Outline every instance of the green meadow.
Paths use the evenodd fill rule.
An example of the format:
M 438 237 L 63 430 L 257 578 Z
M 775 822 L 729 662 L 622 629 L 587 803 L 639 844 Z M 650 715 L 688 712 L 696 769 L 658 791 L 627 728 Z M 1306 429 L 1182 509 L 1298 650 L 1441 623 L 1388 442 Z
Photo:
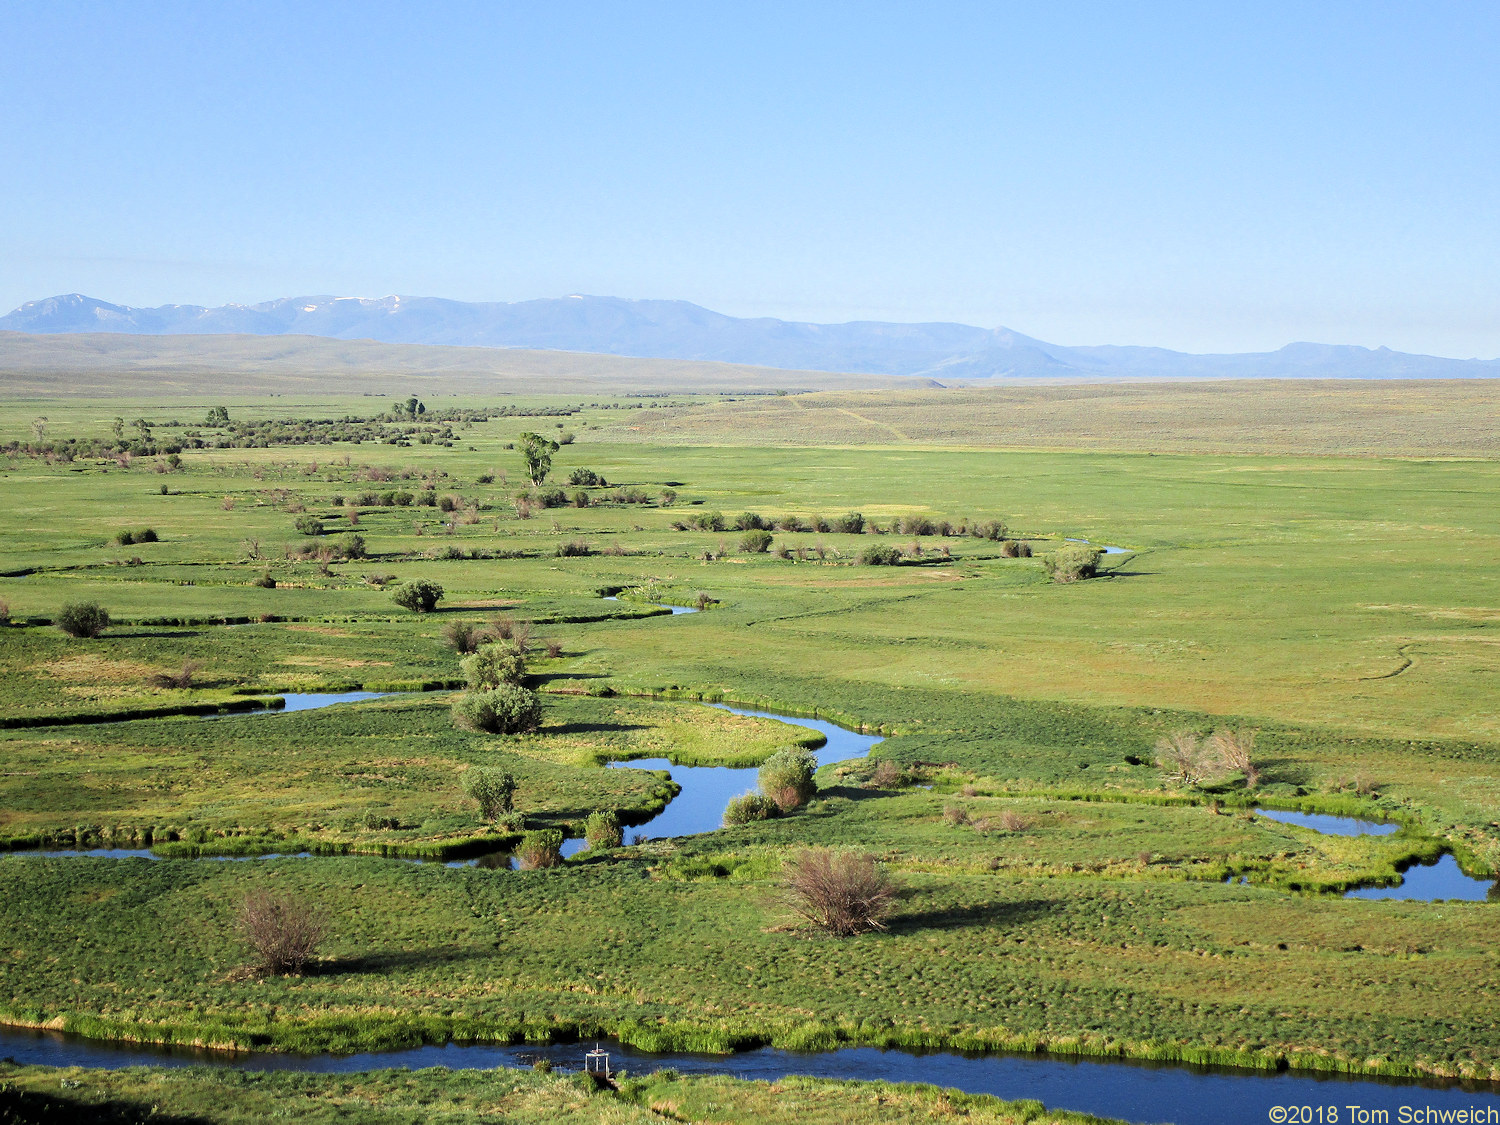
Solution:
M 0 603 L 0 840 L 22 846 L 156 846 L 163 861 L 0 857 L 0 1020 L 118 1038 L 285 1049 L 352 1049 L 460 1039 L 508 1041 L 611 1034 L 645 1047 L 893 1045 L 1034 1050 L 1353 1071 L 1500 1078 L 1500 1032 L 1489 986 L 1499 948 L 1491 903 L 1369 902 L 1334 893 L 1450 850 L 1471 875 L 1500 873 L 1500 464 L 1474 428 L 1370 436 L 1391 387 L 1320 413 L 1299 442 L 1295 418 L 1267 418 L 1233 449 L 1191 447 L 1141 430 L 1142 398 L 1106 403 L 1042 387 L 1020 404 L 932 394 L 873 406 L 855 394 L 435 397 L 381 441 L 226 446 L 234 431 L 204 419 L 220 403 L 235 421 L 371 419 L 398 401 L 377 396 L 4 402 L 0 407 Z M 675 791 L 661 772 L 603 768 L 631 758 L 752 766 L 806 732 L 702 706 L 731 700 L 883 731 L 871 761 L 823 767 L 815 800 L 795 814 L 696 837 L 584 852 L 552 870 L 516 872 L 415 863 L 509 844 L 463 794 L 464 770 L 509 771 L 526 825 L 578 834 L 593 811 L 640 824 Z M 901 883 L 891 930 L 840 941 L 795 926 L 779 892 L 783 859 L 812 844 L 874 853 Z M 456 728 L 448 708 L 464 677 L 446 628 L 531 622 L 544 721 L 535 733 L 497 737 Z M 264 888 L 291 889 L 328 912 L 329 940 L 304 976 L 254 979 L 232 926 L 235 903 Z M 516 1120 L 563 1120 L 588 1093 L 561 1080 L 504 1075 L 469 1080 L 444 1121 L 505 1105 Z M 1232 772 L 1179 785 L 1154 763 L 1161 738 L 1254 728 L 1259 786 Z M 1389 837 L 1329 837 L 1250 815 L 1253 803 L 1398 820 Z M 770 1111 L 762 1087 L 657 1081 L 691 1121 L 734 1103 L 742 1121 Z M 424 1082 L 409 1078 L 226 1076 L 235 1107 L 271 1096 L 322 1098 L 315 1086 Z M 325 711 L 235 713 L 288 693 L 362 689 L 403 693 Z M 547 481 L 564 502 L 545 507 L 513 445 L 526 430 L 562 440 Z M 1055 582 L 1045 560 L 1075 538 L 1116 546 L 1093 579 Z M 114 623 L 97 639 L 67 637 L 52 622 L 78 601 L 104 604 Z M 929 1119 L 930 1093 L 904 1092 L 859 1120 Z M 400 609 L 390 590 L 421 578 L 444 588 L 434 613 Z M 807 1082 L 794 1091 L 831 1121 L 855 1089 Z M 1030 409 L 1048 419 L 1040 441 L 974 422 Z M 131 1072 L 96 1093 L 130 1100 L 169 1077 Z M 188 855 L 296 850 L 316 857 L 215 864 Z M 769 551 L 742 550 L 741 513 L 772 525 Z M 1472 390 L 1431 391 L 1430 411 L 1464 413 Z M 1204 403 L 1165 386 L 1156 405 L 1180 419 Z M 100 455 L 117 418 L 140 451 Z M 900 549 L 899 566 L 859 563 L 877 545 Z M 182 1076 L 178 1113 L 211 1095 Z M 864 533 L 814 529 L 861 512 Z M 1009 1120 L 1007 1107 L 974 1103 L 971 1118 Z M 88 456 L 57 453 L 64 439 L 93 442 Z M 532 413 L 463 417 L 499 404 Z M 568 484 L 584 468 L 608 485 Z M 1003 521 L 997 539 L 963 532 Z M 904 780 L 877 781 L 882 760 Z

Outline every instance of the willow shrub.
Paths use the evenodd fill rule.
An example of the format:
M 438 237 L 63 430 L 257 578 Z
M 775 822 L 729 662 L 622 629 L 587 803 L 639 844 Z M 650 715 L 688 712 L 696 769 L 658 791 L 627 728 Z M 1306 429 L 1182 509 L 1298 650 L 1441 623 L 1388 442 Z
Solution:
M 601 849 L 619 847 L 623 841 L 623 834 L 619 819 L 614 811 L 605 810 L 592 813 L 587 820 L 585 830 L 585 838 L 590 849 Z
M 456 699 L 451 707 L 455 724 L 467 729 L 495 734 L 511 734 L 535 730 L 539 724 L 541 715 L 541 701 L 534 691 L 511 684 L 502 684 L 492 689 L 467 692 Z
M 814 774 L 817 768 L 817 759 L 811 751 L 796 747 L 787 747 L 777 751 L 761 765 L 757 776 L 763 796 L 774 802 L 781 812 L 789 812 L 807 802 L 816 792 Z

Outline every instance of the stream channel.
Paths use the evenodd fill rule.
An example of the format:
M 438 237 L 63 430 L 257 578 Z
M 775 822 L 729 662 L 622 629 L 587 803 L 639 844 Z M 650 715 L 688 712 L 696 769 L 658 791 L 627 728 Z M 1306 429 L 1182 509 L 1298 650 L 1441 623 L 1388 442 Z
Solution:
M 668 1066 L 684 1074 L 725 1074 L 747 1079 L 774 1080 L 788 1075 L 925 1083 L 1011 1099 L 1036 1099 L 1051 1109 L 1066 1109 L 1137 1122 L 1174 1122 L 1178 1125 L 1249 1125 L 1267 1122 L 1334 1122 L 1326 1107 L 1337 1107 L 1337 1123 L 1354 1122 L 1349 1107 L 1386 1112 L 1385 1125 L 1435 1121 L 1500 1122 L 1500 1084 L 1368 1078 L 1030 1054 L 923 1053 L 856 1047 L 810 1053 L 764 1048 L 728 1055 L 643 1052 L 615 1041 L 601 1040 L 614 1070 L 641 1074 Z M 559 1070 L 582 1069 L 584 1052 L 596 1043 L 498 1046 L 455 1043 L 359 1054 L 306 1054 L 209 1051 L 91 1040 L 49 1031 L 0 1027 L 0 1055 L 20 1063 L 98 1068 L 209 1065 L 261 1070 L 343 1073 L 390 1067 L 524 1068 L 545 1057 Z M 680 767 L 662 758 L 610 763 L 613 768 L 667 769 L 682 790 L 657 817 L 641 826 L 653 839 L 717 830 L 728 799 L 755 788 L 756 768 Z M 1408 869 L 1402 886 L 1351 891 L 1350 898 L 1484 898 L 1490 884 L 1464 876 L 1450 855 L 1433 867 Z M 882 736 L 856 733 L 826 721 L 711 704 L 737 714 L 774 719 L 821 733 L 828 741 L 816 751 L 819 765 L 866 756 Z M 1348 818 L 1261 809 L 1262 816 L 1322 832 L 1385 835 L 1398 826 Z M 376 697 L 373 692 L 336 695 L 286 695 L 286 713 Z M 99 849 L 29 854 L 107 858 L 156 858 L 150 851 Z M 1441 893 L 1413 894 L 1420 871 L 1432 871 L 1441 881 Z M 1460 886 L 1441 871 L 1448 864 L 1457 878 L 1478 888 Z M 1273 1107 L 1291 1107 L 1291 1115 L 1273 1116 Z M 576 852 L 583 842 L 570 840 L 565 851 Z M 1451 1116 L 1464 1109 L 1479 1116 Z

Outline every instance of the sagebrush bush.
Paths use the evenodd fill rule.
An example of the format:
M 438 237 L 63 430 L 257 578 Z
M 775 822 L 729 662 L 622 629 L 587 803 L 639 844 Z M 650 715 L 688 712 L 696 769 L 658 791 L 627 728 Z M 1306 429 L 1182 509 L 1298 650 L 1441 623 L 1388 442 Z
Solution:
M 341 536 L 338 548 L 343 557 L 352 560 L 364 559 L 366 555 L 366 542 L 363 536 L 357 533 L 349 533 Z
M 327 930 L 326 921 L 318 908 L 298 897 L 256 891 L 242 900 L 236 912 L 235 929 L 250 948 L 257 970 L 269 974 L 298 974 L 313 957 Z
M 309 515 L 298 516 L 294 526 L 299 533 L 308 536 L 320 536 L 324 534 L 325 528 L 321 520 Z
M 805 803 L 817 792 L 814 776 L 817 766 L 816 756 L 809 750 L 798 747 L 787 747 L 777 751 L 760 766 L 758 773 L 759 785 L 764 796 L 775 802 L 782 812 L 789 812 Z
M 492 821 L 513 810 L 513 796 L 517 786 L 514 776 L 509 773 L 491 769 L 470 768 L 459 776 L 464 793 L 478 804 L 481 820 Z
M 587 819 L 585 829 L 585 838 L 590 849 L 602 849 L 619 847 L 623 841 L 623 832 L 617 814 L 611 810 L 593 812 Z
M 788 903 L 798 915 L 830 935 L 844 937 L 886 928 L 885 921 L 894 910 L 897 890 L 890 876 L 870 855 L 847 850 L 809 848 L 798 853 L 786 862 L 784 877 Z
M 267 568 L 252 581 L 252 585 L 266 589 L 275 589 L 277 584 L 276 580 L 268 568 Z
M 742 513 L 735 518 L 734 529 L 740 531 L 769 530 L 769 524 L 763 517 L 756 513 L 747 511 Z
M 858 512 L 852 512 L 829 521 L 829 530 L 835 533 L 852 534 L 862 534 L 865 529 L 865 520 L 862 514 Z
M 481 645 L 460 663 L 470 689 L 493 689 L 503 684 L 518 685 L 523 684 L 527 673 L 527 659 L 525 651 L 513 636 L 509 640 Z
M 584 557 L 592 555 L 593 551 L 589 543 L 583 540 L 574 540 L 569 542 L 557 545 L 555 553 L 557 557 Z
M 743 793 L 739 796 L 731 798 L 728 804 L 724 806 L 724 827 L 729 828 L 737 824 L 749 824 L 759 820 L 768 820 L 782 810 L 776 808 L 776 802 L 757 793 Z
M 396 604 L 412 611 L 421 613 L 433 611 L 444 594 L 442 586 L 429 580 L 419 579 L 409 581 L 396 586 L 392 591 L 392 599 Z
M 58 611 L 54 619 L 54 624 L 67 635 L 77 638 L 97 638 L 108 628 L 111 622 L 110 615 L 106 608 L 96 601 L 66 602 Z
M 467 692 L 457 698 L 452 705 L 453 718 L 457 724 L 468 729 L 495 734 L 510 734 L 531 731 L 539 725 L 542 709 L 539 697 L 528 689 L 510 684 L 502 684 L 492 689 Z

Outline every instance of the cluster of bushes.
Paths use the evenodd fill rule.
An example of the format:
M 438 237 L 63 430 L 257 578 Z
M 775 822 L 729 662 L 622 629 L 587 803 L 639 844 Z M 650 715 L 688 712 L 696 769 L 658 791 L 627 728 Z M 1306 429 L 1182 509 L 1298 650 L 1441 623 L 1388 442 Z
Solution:
M 793 515 L 771 518 L 752 512 L 743 512 L 729 521 L 720 511 L 709 511 L 674 521 L 670 526 L 677 531 L 698 530 L 721 532 L 728 530 L 751 531 L 773 531 L 796 532 L 809 531 L 848 534 L 862 534 L 866 528 L 866 521 L 861 513 L 853 512 L 831 519 L 816 515 L 807 519 Z
M 159 541 L 158 533 L 152 527 L 146 527 L 133 530 L 128 529 L 118 532 L 114 537 L 114 542 L 121 546 L 137 544 L 153 543 Z
M 569 475 L 568 483 L 573 486 L 592 487 L 597 487 L 601 488 L 608 487 L 608 482 L 603 476 L 588 468 L 575 468 Z
M 816 756 L 805 748 L 787 747 L 776 752 L 762 764 L 758 772 L 759 792 L 742 795 L 731 800 L 724 811 L 723 823 L 728 826 L 762 820 L 792 812 L 807 802 L 817 792 L 814 776 L 817 766 Z

